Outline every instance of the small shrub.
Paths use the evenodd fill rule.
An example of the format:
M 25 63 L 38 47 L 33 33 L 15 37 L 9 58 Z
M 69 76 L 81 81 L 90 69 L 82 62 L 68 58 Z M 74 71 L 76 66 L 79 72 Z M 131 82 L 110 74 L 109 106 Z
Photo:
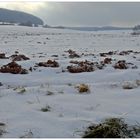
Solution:
M 66 85 L 71 86 L 72 86 L 72 83 L 69 83 Z
M 85 60 L 86 61 L 71 61 L 69 62 L 75 65 L 73 65 L 67 66 L 68 71 L 71 73 L 75 73 L 88 72 L 92 72 L 98 69 L 104 69 L 102 68 L 106 65 L 104 63 L 100 62 L 101 63 L 95 62 L 93 62 Z
M 2 82 L 0 82 L 0 86 L 3 86 Z
M 78 89 L 79 93 L 88 92 L 90 91 L 89 86 L 84 84 L 81 84 L 75 87 Z
M 0 138 L 5 132 L 6 134 L 5 128 L 6 124 L 1 122 L 0 123 Z
M 64 92 L 65 91 L 61 90 L 57 92 L 60 94 L 64 94 Z
M 100 53 L 101 58 L 102 57 L 106 57 L 108 55 L 112 55 L 116 54 L 116 51 L 110 51 L 106 53 Z
M 33 132 L 31 130 L 25 134 L 24 135 L 19 137 L 20 138 L 33 138 Z
M 19 87 L 12 89 L 16 91 L 17 91 L 18 94 L 24 94 L 26 91 L 25 87 Z
M 46 61 L 48 62 L 40 62 L 36 65 L 38 66 L 49 67 L 59 67 L 59 63 L 54 60 L 55 61 L 51 60 Z
M 139 87 L 140 85 L 140 80 L 136 80 L 136 83 Z
M 104 64 L 111 64 L 112 59 L 110 58 L 105 58 L 104 60 Z
M 87 72 L 91 72 L 95 70 L 93 66 L 94 64 L 95 63 L 86 60 L 84 61 L 71 61 L 69 62 L 77 65 L 72 65 L 67 67 L 68 71 L 71 73 L 76 73 Z
M 12 61 L 14 62 L 8 63 L 7 65 L 3 65 L 0 69 L 1 74 L 2 73 L 6 73 L 19 74 L 28 74 L 28 71 L 27 70 L 22 68 L 20 64 L 19 66 L 16 62 Z
M 134 51 L 132 50 L 128 50 L 126 51 L 122 51 L 118 54 L 121 55 L 128 55 Z
M 0 126 L 5 126 L 7 124 L 0 122 Z
M 120 118 L 108 118 L 110 119 L 106 119 L 101 123 L 97 125 L 93 125 L 88 127 L 83 137 L 84 138 L 133 138 L 138 136 L 139 133 L 140 135 L 140 126 L 127 126 L 129 125 L 124 122 L 124 119 Z
M 69 53 L 69 58 L 79 58 L 81 56 L 79 55 L 74 51 L 70 49 L 68 51 L 64 51 Z
M 6 59 L 9 58 L 5 56 L 5 53 L 0 53 L 0 59 Z
M 17 61 L 27 60 L 31 59 L 22 54 L 16 55 L 18 54 L 15 54 L 10 56 L 12 59 L 12 61 Z
M 86 65 L 82 66 L 76 65 L 77 66 L 70 65 L 72 66 L 68 66 L 67 68 L 70 73 L 77 73 L 86 72 L 90 72 L 94 71 L 94 70 L 93 66 Z
M 132 89 L 137 88 L 137 84 L 132 82 L 124 82 L 122 86 L 123 89 Z
M 127 69 L 128 68 L 127 64 L 125 60 L 119 60 L 113 67 L 116 69 Z
M 49 92 L 48 90 L 46 95 L 54 95 L 54 92 L 50 91 Z
M 51 107 L 47 105 L 45 107 L 41 108 L 42 113 L 43 112 L 47 112 L 50 111 Z

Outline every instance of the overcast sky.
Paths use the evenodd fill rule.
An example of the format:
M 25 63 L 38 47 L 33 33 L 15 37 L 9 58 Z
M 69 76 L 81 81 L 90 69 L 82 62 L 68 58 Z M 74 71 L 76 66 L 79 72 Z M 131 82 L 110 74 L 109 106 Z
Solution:
M 137 24 L 140 24 L 140 2 L 135 3 L 129 2 L 121 3 L 123 2 L 116 2 L 118 3 L 110 2 L 104 2 L 106 3 L 101 2 L 97 3 L 98 2 L 0 2 L 0 7 L 9 9 L 18 10 L 30 13 L 35 15 L 41 18 L 46 24 L 54 26 L 58 25 L 69 26 L 120 26 L 133 26 Z

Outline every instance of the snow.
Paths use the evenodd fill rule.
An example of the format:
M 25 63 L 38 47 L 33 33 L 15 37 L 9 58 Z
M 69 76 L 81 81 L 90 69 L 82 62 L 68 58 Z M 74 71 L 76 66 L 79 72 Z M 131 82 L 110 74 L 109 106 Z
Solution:
M 6 125 L 6 133 L 4 133 L 2 137 L 6 138 L 21 137 L 29 134 L 33 137 L 38 138 L 72 138 L 81 137 L 86 127 L 93 123 L 97 123 L 108 117 L 124 117 L 128 123 L 140 122 L 140 106 L 139 102 L 140 94 L 139 95 L 140 85 L 132 89 L 123 89 L 123 84 L 129 81 L 133 84 L 136 80 L 140 80 L 140 54 L 131 54 L 122 56 L 115 54 L 117 55 L 107 56 L 117 60 L 125 60 L 139 67 L 136 69 L 129 68 L 125 70 L 115 69 L 111 66 L 115 63 L 113 60 L 113 64 L 108 64 L 104 69 L 91 72 L 76 73 L 62 72 L 62 70 L 66 70 L 70 60 L 87 60 L 96 62 L 104 59 L 104 57 L 100 57 L 99 53 L 104 52 L 129 50 L 140 51 L 139 36 L 132 36 L 130 31 L 107 31 L 89 32 L 58 29 L 49 29 L 38 27 L 0 26 L 0 53 L 6 53 L 6 57 L 14 54 L 16 50 L 21 54 L 23 54 L 30 58 L 30 60 L 16 62 L 24 68 L 28 69 L 36 64 L 36 63 L 46 61 L 49 59 L 54 59 L 59 62 L 60 67 L 54 68 L 38 67 L 36 70 L 24 75 L 18 74 L 0 73 L 0 82 L 4 85 L 0 87 L 0 122 L 4 122 Z M 90 93 L 79 94 L 75 86 L 82 83 L 90 85 Z M 75 51 L 79 54 L 85 53 L 86 54 L 94 53 L 96 56 L 89 55 L 71 59 L 65 51 L 70 49 Z M 9 59 L 0 59 L 0 66 L 4 65 L 12 61 Z M 41 108 L 46 106 L 47 104 L 52 108 L 49 112 L 42 112 Z M 25 93 L 20 93 L 20 89 L 25 89 Z M 47 95 L 48 92 L 52 92 L 54 95 Z M 52 57 L 52 55 L 58 55 L 58 57 Z

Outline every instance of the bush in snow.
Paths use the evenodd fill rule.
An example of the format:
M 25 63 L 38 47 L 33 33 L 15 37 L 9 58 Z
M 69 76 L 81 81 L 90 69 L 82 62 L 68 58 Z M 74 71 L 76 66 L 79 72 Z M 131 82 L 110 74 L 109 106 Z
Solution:
M 22 68 L 20 64 L 19 66 L 16 62 L 12 61 L 14 62 L 8 63 L 7 65 L 3 65 L 0 69 L 1 74 L 2 73 L 6 73 L 19 74 L 28 74 L 28 71 L 27 70 Z
M 59 67 L 59 63 L 54 60 L 49 60 L 46 62 L 40 62 L 36 65 L 38 66 L 49 67 Z
M 96 125 L 89 126 L 85 132 L 84 136 L 82 137 L 85 138 L 134 138 L 139 136 L 140 132 L 140 127 L 139 125 L 129 126 L 129 125 L 125 123 L 124 119 L 120 118 L 108 118 L 110 119 L 106 119 L 102 122 Z
M 85 84 L 81 84 L 75 87 L 78 89 L 79 93 L 88 92 L 90 92 L 89 86 Z
M 42 113 L 43 112 L 47 112 L 50 111 L 51 107 L 47 105 L 46 106 L 41 108 Z
M 137 86 L 137 83 L 132 81 L 133 82 L 128 81 L 126 82 L 124 82 L 122 86 L 124 90 L 125 89 L 132 89 L 137 88 L 138 84 Z
M 5 133 L 6 133 L 5 129 L 5 125 L 7 124 L 0 122 L 0 137 Z
M 133 29 L 133 31 L 132 35 L 140 35 L 140 25 L 136 25 Z

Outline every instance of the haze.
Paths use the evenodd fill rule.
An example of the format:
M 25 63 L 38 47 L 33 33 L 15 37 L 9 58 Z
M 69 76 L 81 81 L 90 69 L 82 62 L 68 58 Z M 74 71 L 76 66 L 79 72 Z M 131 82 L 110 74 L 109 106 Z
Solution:
M 22 11 L 30 13 L 35 15 L 41 18 L 46 24 L 54 26 L 62 25 L 63 26 L 122 26 L 124 27 L 133 26 L 140 23 L 140 15 L 139 17 L 140 9 L 140 3 L 138 2 L 87 2 L 0 2 L 0 8 L 5 8 L 9 9 Z

